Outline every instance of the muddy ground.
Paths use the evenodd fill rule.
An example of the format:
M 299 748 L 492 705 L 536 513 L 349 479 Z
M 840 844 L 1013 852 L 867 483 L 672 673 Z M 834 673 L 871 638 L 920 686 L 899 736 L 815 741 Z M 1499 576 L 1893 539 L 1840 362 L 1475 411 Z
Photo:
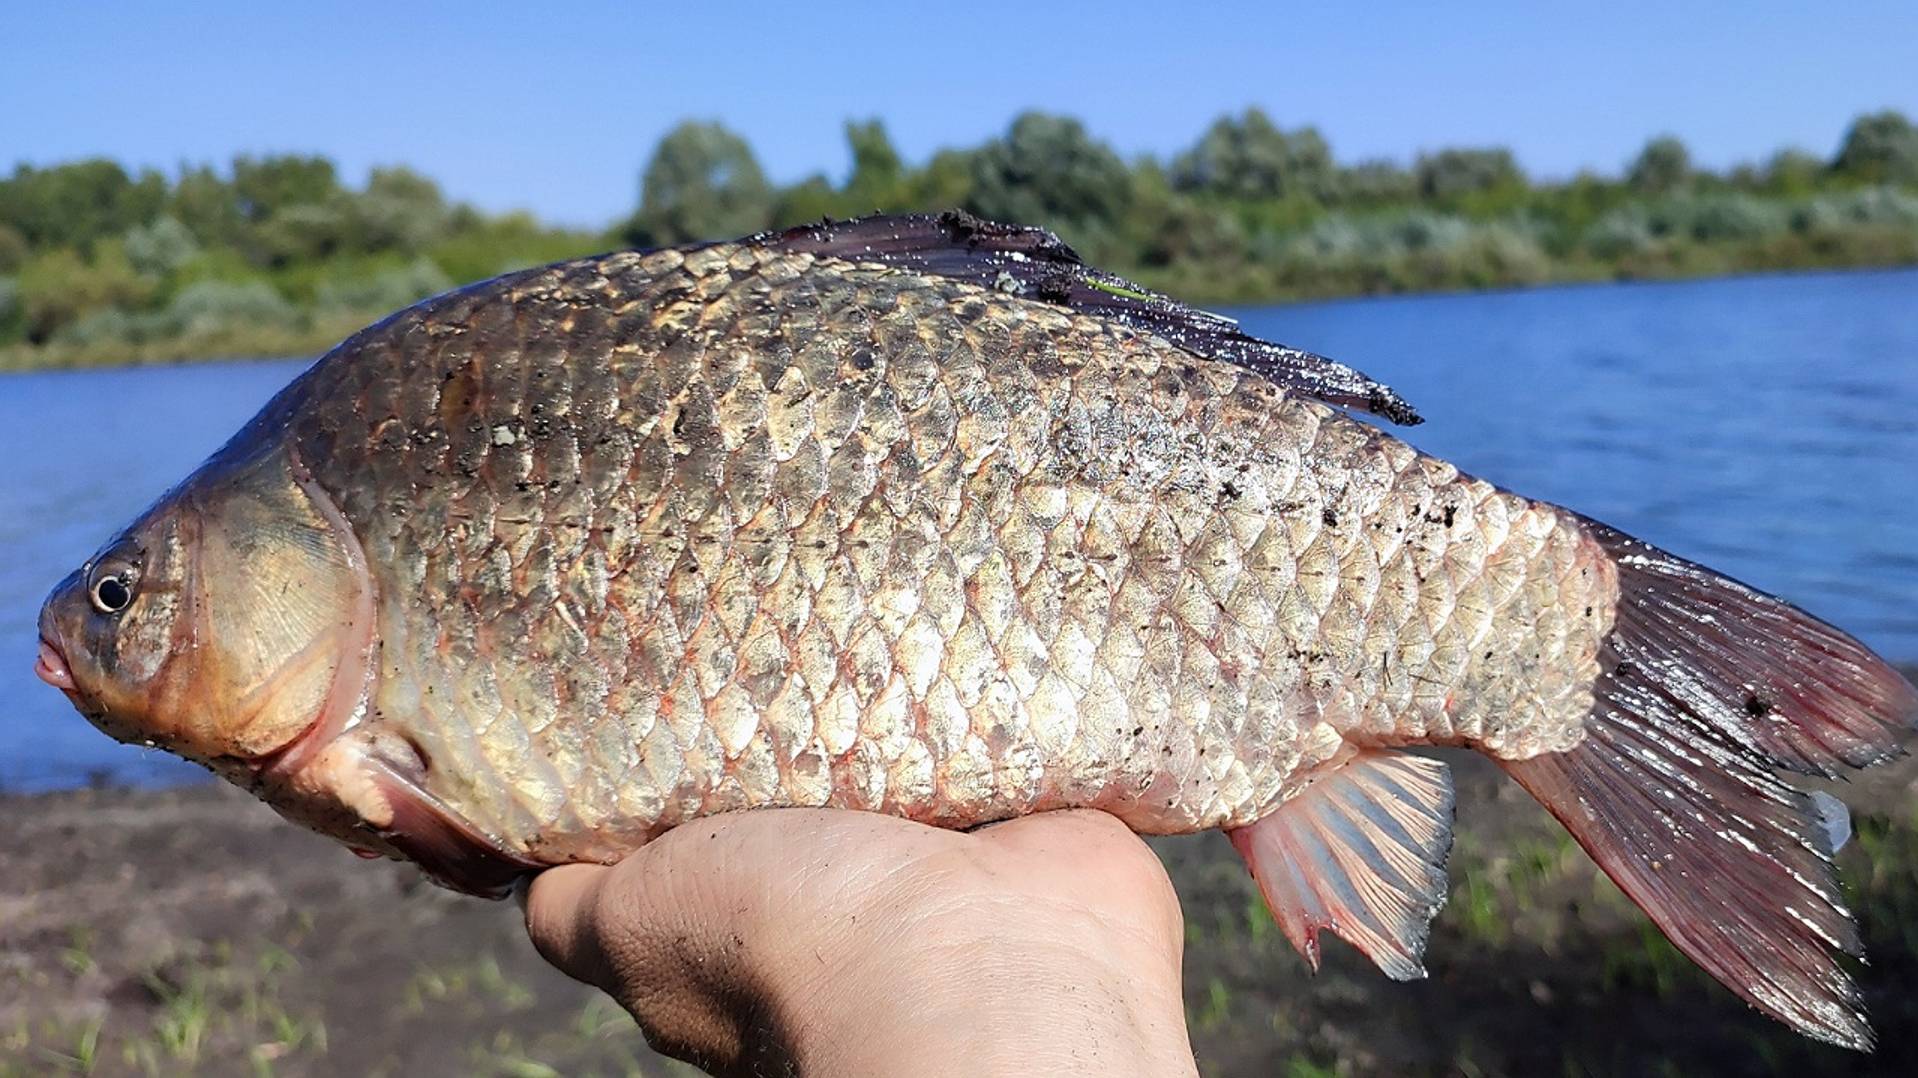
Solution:
M 0 1074 L 680 1075 L 694 1072 L 651 1055 L 623 1012 L 544 966 L 526 942 L 513 905 L 460 898 L 423 884 L 401 865 L 363 862 L 329 842 L 295 829 L 236 790 L 212 785 L 157 791 L 95 790 L 0 798 Z M 1450 902 L 1435 924 L 1426 982 L 1392 984 L 1334 940 L 1323 972 L 1312 978 L 1269 920 L 1230 846 L 1217 834 L 1156 842 L 1183 897 L 1188 924 L 1187 999 L 1195 1047 L 1207 1075 L 1905 1074 L 1918 1032 L 1918 761 L 1906 759 L 1844 789 L 1859 834 L 1839 858 L 1872 955 L 1861 975 L 1884 1049 L 1870 1058 L 1816 1045 L 1762 1019 L 1679 957 L 1518 789 L 1474 757 L 1452 757 L 1460 774 L 1460 823 Z

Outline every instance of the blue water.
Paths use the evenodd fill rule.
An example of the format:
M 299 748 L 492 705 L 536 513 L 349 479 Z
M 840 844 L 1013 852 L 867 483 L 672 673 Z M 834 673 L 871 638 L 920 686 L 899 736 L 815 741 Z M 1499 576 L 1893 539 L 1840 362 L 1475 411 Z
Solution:
M 1251 332 L 1339 358 L 1395 386 L 1428 420 L 1406 434 L 1415 444 L 1509 488 L 1566 504 L 1796 602 L 1846 628 L 1894 659 L 1918 661 L 1918 270 L 1552 289 L 1514 293 L 1362 300 L 1237 311 Z M 58 693 L 33 677 L 36 610 L 45 591 L 121 524 L 224 440 L 303 364 L 275 362 L 0 376 L 0 676 L 0 786 L 38 788 L 106 779 L 157 783 L 203 774 L 160 753 L 118 746 L 90 728 Z

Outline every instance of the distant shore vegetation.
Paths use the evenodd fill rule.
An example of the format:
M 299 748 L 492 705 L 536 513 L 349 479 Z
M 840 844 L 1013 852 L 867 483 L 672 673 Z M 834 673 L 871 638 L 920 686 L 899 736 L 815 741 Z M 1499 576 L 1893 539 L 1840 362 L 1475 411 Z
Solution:
M 134 173 L 107 159 L 16 169 L 0 182 L 0 370 L 316 352 L 370 321 L 433 293 L 520 267 L 623 246 L 660 246 L 866 212 L 950 209 L 1053 228 L 1091 261 L 1188 300 L 1217 304 L 1602 280 L 1683 277 L 1773 270 L 1918 264 L 1918 127 L 1894 110 L 1858 116 L 1826 157 L 1793 148 L 1719 173 L 1696 166 L 1680 139 L 1656 136 L 1618 174 L 1535 181 L 1503 147 L 1449 147 L 1398 160 L 1341 161 L 1314 127 L 1285 128 L 1252 109 L 1220 118 L 1172 158 L 1126 160 L 1074 118 L 1029 111 L 984 146 L 943 150 L 917 165 L 902 160 L 879 120 L 847 123 L 852 165 L 843 182 L 818 174 L 783 187 L 768 180 L 746 141 L 717 122 L 685 121 L 661 139 L 641 175 L 635 212 L 604 230 L 551 228 L 525 213 L 490 214 L 447 199 L 435 181 L 405 167 L 379 168 L 353 187 L 324 156 L 276 155 Z

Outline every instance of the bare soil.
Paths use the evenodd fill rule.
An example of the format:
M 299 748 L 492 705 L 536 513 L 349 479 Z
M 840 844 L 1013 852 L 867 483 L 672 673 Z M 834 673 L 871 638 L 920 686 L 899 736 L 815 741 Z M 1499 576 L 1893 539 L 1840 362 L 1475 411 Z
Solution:
M 361 861 L 334 844 L 295 828 L 236 789 L 209 785 L 160 790 L 92 790 L 0 798 L 0 1074 L 692 1074 L 650 1053 L 624 1012 L 545 966 L 525 940 L 514 905 L 458 897 L 424 884 L 403 865 Z M 1187 999 L 1195 1047 L 1207 1075 L 1908 1074 L 1903 1048 L 1918 1039 L 1918 761 L 1901 760 L 1837 791 L 1852 805 L 1857 836 L 1839 857 L 1872 960 L 1860 971 L 1884 1050 L 1866 1057 L 1814 1044 L 1757 1015 L 1675 953 L 1525 795 L 1477 757 L 1447 755 L 1459 771 L 1460 823 L 1451 900 L 1435 926 L 1425 982 L 1394 984 L 1334 940 L 1321 973 L 1311 977 L 1272 924 L 1231 848 L 1218 834 L 1154 841 L 1181 892 L 1188 922 Z

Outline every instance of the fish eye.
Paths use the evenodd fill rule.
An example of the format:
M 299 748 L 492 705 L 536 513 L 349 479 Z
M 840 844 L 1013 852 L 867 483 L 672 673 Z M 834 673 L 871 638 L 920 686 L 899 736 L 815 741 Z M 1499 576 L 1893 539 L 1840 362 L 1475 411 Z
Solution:
M 95 582 L 90 591 L 90 599 L 95 609 L 104 614 L 114 614 L 125 610 L 131 603 L 134 596 L 131 578 L 125 571 L 103 574 Z

